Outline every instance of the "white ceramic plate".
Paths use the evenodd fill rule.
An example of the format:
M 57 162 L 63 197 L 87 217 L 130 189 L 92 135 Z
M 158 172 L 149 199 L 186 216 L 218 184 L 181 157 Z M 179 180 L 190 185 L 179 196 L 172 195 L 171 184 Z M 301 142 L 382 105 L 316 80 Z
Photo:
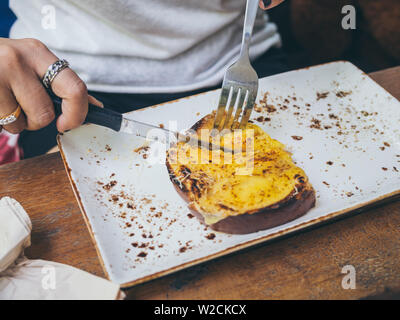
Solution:
M 289 223 L 267 230 L 246 235 L 231 235 L 215 232 L 206 228 L 188 214 L 187 206 L 174 189 L 164 164 L 149 165 L 148 158 L 144 159 L 151 150 L 135 150 L 145 143 L 141 138 L 117 133 L 94 125 L 86 125 L 58 137 L 59 144 L 69 177 L 106 273 L 111 280 L 126 287 L 155 278 L 184 268 L 339 216 L 374 203 L 400 194 L 400 103 L 361 71 L 348 62 L 337 62 L 260 79 L 259 100 L 268 92 L 268 107 L 253 113 L 252 119 L 274 138 L 283 142 L 292 153 L 295 160 L 306 172 L 317 193 L 317 206 L 303 216 Z M 220 95 L 217 90 L 129 113 L 132 118 L 158 125 L 169 126 L 169 121 L 178 120 L 178 129 L 190 128 L 198 119 L 211 112 Z

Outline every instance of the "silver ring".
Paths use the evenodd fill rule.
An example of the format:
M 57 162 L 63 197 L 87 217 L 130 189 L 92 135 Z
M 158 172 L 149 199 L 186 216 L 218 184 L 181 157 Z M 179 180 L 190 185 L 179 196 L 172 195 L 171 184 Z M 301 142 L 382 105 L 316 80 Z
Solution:
M 64 69 L 69 67 L 69 62 L 63 59 L 64 60 L 59 60 L 49 66 L 44 76 L 42 81 L 45 87 L 49 89 L 51 88 L 51 85 L 56 76 Z

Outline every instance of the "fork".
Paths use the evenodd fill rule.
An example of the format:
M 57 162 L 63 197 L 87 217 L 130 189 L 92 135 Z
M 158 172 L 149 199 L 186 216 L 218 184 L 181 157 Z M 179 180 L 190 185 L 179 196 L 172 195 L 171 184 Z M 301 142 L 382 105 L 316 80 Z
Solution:
M 238 60 L 228 68 L 225 74 L 218 106 L 214 122 L 214 129 L 220 130 L 229 129 L 243 129 L 248 122 L 253 109 L 258 90 L 258 75 L 250 63 L 249 54 L 249 46 L 259 1 L 257 0 L 247 0 L 245 17 L 242 41 L 240 54 Z M 227 105 L 229 109 L 225 112 Z

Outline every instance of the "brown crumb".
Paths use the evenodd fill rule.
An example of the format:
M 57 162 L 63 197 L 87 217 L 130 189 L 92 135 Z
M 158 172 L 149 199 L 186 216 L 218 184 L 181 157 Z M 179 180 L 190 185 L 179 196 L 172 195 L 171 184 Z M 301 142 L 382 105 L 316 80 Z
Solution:
M 141 146 L 141 147 L 134 149 L 134 150 L 135 153 L 139 153 L 143 151 L 143 152 L 147 152 L 148 151 L 150 147 L 148 146 Z
M 181 247 L 179 250 L 179 252 L 183 253 L 184 252 L 188 249 L 185 247 Z
M 164 127 L 164 124 L 159 124 L 159 127 L 163 129 L 164 129 L 165 125 Z
M 351 192 L 346 192 L 346 196 L 348 197 L 352 197 L 354 194 Z
M 362 115 L 366 117 L 370 115 L 369 114 L 367 111 L 361 111 Z
M 112 189 L 110 188 L 113 188 L 117 183 L 118 182 L 114 180 L 112 181 L 111 181 L 107 184 L 103 186 L 103 189 L 108 191 Z
M 265 107 L 268 113 L 272 113 L 276 111 L 277 109 L 272 105 L 266 105 Z
M 314 118 L 311 120 L 312 124 L 311 123 L 310 128 L 314 128 L 320 130 L 322 130 L 321 123 L 321 121 L 317 119 Z
M 213 233 L 211 233 L 206 236 L 206 237 L 208 240 L 212 240 L 215 239 L 216 235 Z
M 330 185 L 328 182 L 324 181 L 323 182 L 324 184 L 328 186 Z
M 349 92 L 344 91 L 340 91 L 336 93 L 336 96 L 340 98 L 346 97 L 348 95 L 352 94 L 352 91 L 347 91 Z
M 385 167 L 382 167 L 383 172 L 384 171 L 385 171 L 389 170 Z
M 292 136 L 291 135 L 292 139 L 299 141 L 303 139 L 303 137 L 299 136 Z
M 327 97 L 329 94 L 329 92 L 323 92 L 321 93 L 317 92 L 317 101 L 321 99 L 323 99 L 327 98 Z
M 333 165 L 333 162 L 331 161 L 325 162 L 329 165 Z
M 112 151 L 112 149 L 108 144 L 105 146 L 105 150 L 108 151 Z
M 141 257 L 143 258 L 147 256 L 147 253 L 142 251 L 143 252 L 141 252 L 136 256 Z
M 186 215 L 189 216 L 187 217 L 191 219 L 194 218 L 194 215 L 190 213 Z

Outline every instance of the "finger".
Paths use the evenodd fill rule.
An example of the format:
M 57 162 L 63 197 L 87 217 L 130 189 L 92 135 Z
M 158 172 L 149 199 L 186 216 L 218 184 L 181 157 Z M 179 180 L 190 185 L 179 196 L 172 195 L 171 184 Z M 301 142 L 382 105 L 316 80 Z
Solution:
M 56 95 L 63 99 L 62 106 L 62 113 L 57 120 L 57 127 L 60 132 L 78 127 L 84 122 L 88 109 L 88 95 L 86 85 L 71 69 L 65 69 L 59 74 L 53 82 L 52 88 Z
M 27 130 L 37 130 L 45 127 L 53 121 L 55 117 L 54 107 L 52 102 L 46 91 L 35 73 L 26 69 L 27 71 L 16 72 L 11 82 L 12 90 L 17 100 L 23 109 L 26 116 Z
M 57 120 L 57 129 L 61 132 L 75 128 L 82 124 L 86 116 L 88 108 L 88 97 L 86 85 L 70 68 L 66 68 L 57 75 L 53 81 L 51 86 L 54 93 L 62 99 L 62 113 Z M 29 40 L 29 45 L 35 48 L 33 58 L 32 55 L 29 61 L 39 78 L 42 79 L 49 66 L 59 59 L 41 43 L 33 40 Z
M 104 104 L 100 101 L 94 97 L 90 95 L 88 95 L 88 102 L 91 104 L 95 105 L 99 107 L 104 108 Z
M 284 1 L 285 0 L 260 0 L 259 3 L 260 8 L 264 10 L 270 9 L 278 5 Z
M 7 116 L 17 110 L 18 104 L 15 98 L 12 93 L 9 89 L 2 89 L 0 92 L 0 118 Z M 8 125 L 3 126 L 4 130 L 14 134 L 20 133 L 22 131 L 26 128 L 26 120 L 25 116 L 22 111 L 21 113 L 16 121 Z M 0 132 L 2 131 L 0 126 Z

